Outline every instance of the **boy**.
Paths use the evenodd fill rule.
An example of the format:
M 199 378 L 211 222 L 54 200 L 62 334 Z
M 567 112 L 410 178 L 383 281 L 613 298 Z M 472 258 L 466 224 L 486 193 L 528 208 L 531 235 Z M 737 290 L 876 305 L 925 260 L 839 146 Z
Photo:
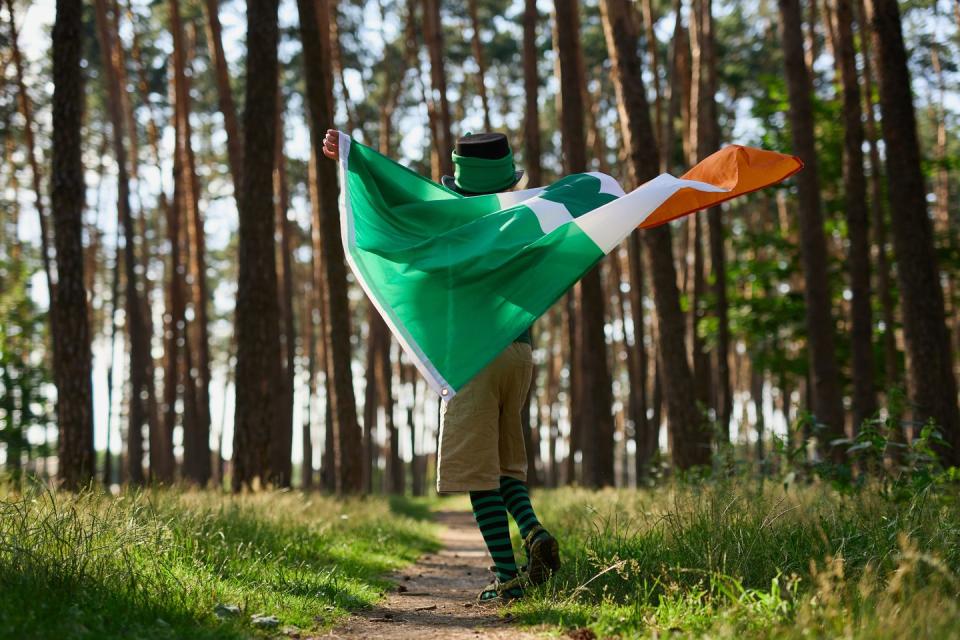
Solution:
M 495 579 L 477 596 L 480 603 L 499 604 L 522 596 L 524 583 L 541 584 L 560 567 L 558 542 L 540 524 L 531 505 L 526 480 L 527 466 L 521 422 L 521 412 L 530 384 L 533 363 L 530 333 L 528 328 L 442 407 L 437 476 L 438 493 L 469 492 L 475 518 L 494 563 Z M 493 194 L 513 189 L 524 173 L 516 169 L 508 139 L 501 133 L 480 133 L 460 137 L 453 152 L 454 176 L 442 176 L 444 187 L 466 196 Z M 524 541 L 527 563 L 522 572 L 517 567 L 508 529 L 507 512 L 515 519 Z M 329 159 L 339 159 L 338 131 L 330 129 L 325 136 L 323 152 Z

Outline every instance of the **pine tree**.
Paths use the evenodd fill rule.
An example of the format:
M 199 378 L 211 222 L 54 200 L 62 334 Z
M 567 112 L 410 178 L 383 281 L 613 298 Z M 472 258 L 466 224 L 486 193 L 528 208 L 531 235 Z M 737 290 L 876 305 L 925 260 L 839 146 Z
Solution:
M 275 394 L 276 380 L 280 378 L 278 293 L 274 241 L 273 168 L 276 130 L 278 63 L 278 0 L 252 0 L 247 3 L 247 81 L 243 125 L 245 149 L 269 150 L 264 153 L 245 153 L 244 158 L 242 189 L 239 204 L 239 272 L 236 312 L 236 334 L 237 348 L 233 475 L 232 484 L 235 491 L 253 485 L 256 479 L 265 484 L 272 479 L 271 435 L 273 422 L 278 419 L 278 399 Z
M 80 489 L 92 480 L 95 471 L 91 369 L 91 340 L 86 293 L 84 286 L 83 215 L 85 189 L 81 156 L 84 103 L 84 75 L 81 65 L 83 44 L 83 6 L 71 0 L 57 0 L 53 34 L 53 79 L 54 89 L 52 109 L 53 136 L 51 178 L 51 206 L 55 242 L 57 279 L 50 307 L 51 328 L 54 339 L 53 361 L 54 377 L 57 388 L 57 419 L 59 427 L 58 475 L 63 487 L 70 489 Z

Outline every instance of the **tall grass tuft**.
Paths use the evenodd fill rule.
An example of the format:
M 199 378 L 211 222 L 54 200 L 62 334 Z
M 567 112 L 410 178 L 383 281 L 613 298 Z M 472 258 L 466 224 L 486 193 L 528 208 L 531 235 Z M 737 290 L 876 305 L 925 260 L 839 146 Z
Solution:
M 564 567 L 552 581 L 534 591 L 514 609 L 527 622 L 546 622 L 569 627 L 589 626 L 601 636 L 654 637 L 669 632 L 682 637 L 956 637 L 960 624 L 957 600 L 960 590 L 960 524 L 956 488 L 929 487 L 906 500 L 890 500 L 869 484 L 856 491 L 841 492 L 822 482 L 784 487 L 776 483 L 737 479 L 726 481 L 668 485 L 644 492 L 608 490 L 599 492 L 571 489 L 539 492 L 535 501 L 541 519 L 561 540 Z
M 238 496 L 191 490 L 131 490 L 114 497 L 95 489 L 72 496 L 37 486 L 22 494 L 0 487 L 0 637 L 115 638 L 240 638 L 267 632 L 250 625 L 253 613 L 277 616 L 281 625 L 307 629 L 324 628 L 351 610 L 376 602 L 385 586 L 381 575 L 436 547 L 431 525 L 407 515 L 421 513 L 411 502 L 374 499 L 337 501 L 327 497 L 289 492 L 267 492 Z

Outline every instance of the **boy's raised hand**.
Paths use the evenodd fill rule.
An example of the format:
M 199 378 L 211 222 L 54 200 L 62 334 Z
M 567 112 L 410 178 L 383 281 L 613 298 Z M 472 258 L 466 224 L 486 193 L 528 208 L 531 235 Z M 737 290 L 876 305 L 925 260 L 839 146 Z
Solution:
M 328 129 L 323 144 L 323 154 L 328 158 L 335 161 L 339 159 L 339 131 L 334 129 Z

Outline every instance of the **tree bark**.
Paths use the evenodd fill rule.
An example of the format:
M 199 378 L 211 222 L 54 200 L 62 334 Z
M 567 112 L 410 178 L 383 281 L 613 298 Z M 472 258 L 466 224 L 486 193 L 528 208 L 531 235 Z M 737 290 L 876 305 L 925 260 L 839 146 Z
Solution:
M 317 326 L 318 332 L 316 343 L 317 363 L 323 375 L 324 407 L 323 422 L 324 444 L 321 456 L 321 483 L 324 489 L 331 492 L 336 490 L 336 477 L 333 428 L 333 419 L 331 409 L 331 376 L 328 362 L 326 338 L 328 317 L 327 302 L 324 292 L 325 287 L 321 232 L 317 223 L 321 218 L 321 197 L 319 191 L 319 181 L 317 177 L 317 157 L 312 153 L 308 162 L 308 190 L 310 198 L 311 212 L 310 234 L 311 240 L 311 279 L 319 321 Z
M 811 78 L 812 83 L 816 82 L 813 69 L 815 63 L 819 55 L 816 28 L 818 21 L 818 0 L 806 0 L 807 8 L 807 12 L 805 25 L 803 21 L 804 16 L 802 10 L 798 10 L 798 25 L 807 27 L 804 35 L 806 40 L 806 46 L 804 50 L 804 61 Z
M 242 140 L 238 126 L 235 104 L 233 99 L 228 67 L 224 54 L 219 16 L 219 0 L 205 0 L 203 7 L 206 19 L 205 24 L 208 50 L 213 64 L 217 90 L 218 105 L 224 120 L 224 126 L 227 136 L 228 161 L 234 184 L 234 194 L 239 196 L 240 190 L 243 151 Z
M 684 342 L 684 319 L 680 308 L 672 250 L 671 227 L 665 225 L 644 232 L 658 318 L 660 355 L 663 367 L 662 382 L 674 444 L 674 462 L 679 469 L 710 463 L 710 435 L 704 420 L 694 403 L 689 402 L 689 391 L 694 384 Z M 623 141 L 628 153 L 628 168 L 631 184 L 638 185 L 656 176 L 660 170 L 657 148 L 647 142 L 653 139 L 652 125 L 641 74 L 640 62 L 634 44 L 636 39 L 629 24 L 627 0 L 601 0 L 601 11 L 605 36 L 612 67 L 612 77 L 616 93 Z
M 53 70 L 51 200 L 58 278 L 51 301 L 51 330 L 54 340 L 53 374 L 57 389 L 57 416 L 59 431 L 58 456 L 58 475 L 63 487 L 76 491 L 92 481 L 95 470 L 91 369 L 91 339 L 83 274 L 82 216 L 85 198 L 85 189 L 81 156 L 82 140 L 82 121 L 85 102 L 81 61 L 83 45 L 83 6 L 77 2 L 57 0 L 53 34 Z
M 184 474 L 189 480 L 203 486 L 210 480 L 210 450 L 209 445 L 210 423 L 209 393 L 210 377 L 210 358 L 209 351 L 205 243 L 203 222 L 199 207 L 199 187 L 194 157 L 190 119 L 189 79 L 186 74 L 188 48 L 180 17 L 179 0 L 169 0 L 170 29 L 173 37 L 174 86 L 179 120 L 176 144 L 177 152 L 182 158 L 181 171 L 183 175 L 183 207 L 186 214 L 186 231 L 189 244 L 189 276 L 188 283 L 194 319 L 185 332 L 189 351 L 196 365 L 196 376 L 192 372 L 185 380 L 185 392 L 194 395 L 195 419 L 184 424 Z
M 315 210 L 315 233 L 319 235 L 320 265 L 323 269 L 324 290 L 326 317 L 325 338 L 327 357 L 327 372 L 330 383 L 328 391 L 334 423 L 333 427 L 336 474 L 336 489 L 338 493 L 355 493 L 361 490 L 361 434 L 357 419 L 351 369 L 350 320 L 344 256 L 340 236 L 335 165 L 319 155 L 326 124 L 333 121 L 330 105 L 333 87 L 330 61 L 329 42 L 321 39 L 320 18 L 327 13 L 326 1 L 298 0 L 304 63 L 312 72 L 306 74 L 307 98 L 311 127 L 311 153 L 314 158 L 319 206 Z M 318 17 L 318 8 L 323 12 Z
M 883 176 L 884 168 L 880 158 L 878 143 L 879 136 L 875 120 L 873 96 L 873 62 L 869 37 L 862 37 L 864 113 L 865 131 L 869 146 L 871 223 L 873 232 L 876 255 L 876 288 L 880 301 L 884 326 L 883 342 L 886 380 L 886 387 L 891 388 L 901 385 L 900 359 L 895 334 L 895 307 L 891 290 L 891 279 L 887 243 L 887 227 L 883 202 Z M 865 34 L 867 30 L 863 0 L 859 0 L 856 7 L 860 32 Z M 895 420 L 899 420 L 899 416 L 892 416 Z
M 154 284 L 150 276 L 153 257 L 148 229 L 151 222 L 156 225 L 158 219 L 148 220 L 148 209 L 143 206 L 143 199 L 140 190 L 139 156 L 140 150 L 137 122 L 134 110 L 134 95 L 127 90 L 128 83 L 126 53 L 120 37 L 121 8 L 118 0 L 112 0 L 111 5 L 112 10 L 111 31 L 115 36 L 116 46 L 114 50 L 115 64 L 119 86 L 124 89 L 120 92 L 123 115 L 126 125 L 125 131 L 129 146 L 130 175 L 136 180 L 136 197 L 140 210 L 134 215 L 140 248 L 139 259 L 143 270 L 140 298 L 143 337 L 146 368 L 146 419 L 149 433 L 159 430 L 160 406 L 157 394 L 156 377 L 157 362 L 152 355 L 154 329 L 151 301 Z M 133 48 L 139 45 L 132 12 L 127 3 L 127 11 L 133 36 Z M 165 199 L 161 187 L 160 211 L 164 210 Z M 154 124 L 151 109 L 147 129 Z
M 658 46 L 654 28 L 658 18 L 652 0 L 643 0 L 640 4 L 642 12 L 644 31 L 648 54 L 650 58 L 650 70 L 652 75 L 654 92 L 654 133 L 658 148 L 662 148 L 663 143 L 660 139 L 663 128 L 663 122 L 664 114 L 661 95 L 660 68 Z
M 685 58 L 687 52 L 686 31 L 683 26 L 682 15 L 682 0 L 674 0 L 673 4 L 674 22 L 674 30 L 670 45 L 670 58 L 667 75 L 666 92 L 667 112 L 664 118 L 662 132 L 659 140 L 660 162 L 661 172 L 669 172 L 673 162 L 675 139 L 675 131 L 674 120 L 681 112 L 680 100 L 684 93 L 683 88 L 679 83 L 682 76 L 682 62 Z
M 365 382 L 364 396 L 362 444 L 363 460 L 361 479 L 362 491 L 365 495 L 372 493 L 373 485 L 373 472 L 376 462 L 376 457 L 374 443 L 374 435 L 378 425 L 377 370 L 380 346 L 385 337 L 386 325 L 373 304 L 368 302 L 367 315 L 368 333 L 366 341 Z
M 942 238 L 942 249 L 953 256 L 960 247 L 960 238 L 951 218 L 960 219 L 956 214 L 951 215 L 950 161 L 948 153 L 947 111 L 945 105 L 947 89 L 939 47 L 931 46 L 931 67 L 937 79 L 937 101 L 931 100 L 928 109 L 936 126 L 936 139 L 933 158 L 936 167 L 933 179 L 934 194 L 933 226 L 935 235 L 940 234 Z M 949 268 L 944 274 L 944 287 L 946 294 L 946 316 L 948 320 L 948 336 L 955 339 L 954 349 L 960 350 L 960 322 L 955 293 L 957 282 L 957 275 Z M 955 375 L 960 374 L 960 361 L 954 367 Z
M 405 488 L 404 467 L 400 455 L 400 434 L 394 416 L 395 400 L 393 393 L 393 368 L 391 360 L 392 341 L 388 330 L 379 352 L 377 377 L 378 391 L 378 397 L 385 416 L 385 424 L 388 442 L 386 458 L 385 489 L 387 493 L 399 495 L 403 495 Z
M 659 425 L 652 424 L 647 418 L 648 402 L 648 359 L 645 342 L 644 312 L 643 307 L 644 274 L 642 249 L 639 234 L 633 233 L 627 241 L 630 290 L 629 295 L 631 320 L 634 338 L 634 344 L 631 352 L 635 354 L 633 371 L 631 375 L 631 403 L 637 405 L 631 412 L 634 423 L 635 461 L 635 473 L 638 484 L 640 479 L 649 475 L 651 461 L 657 442 L 656 434 L 650 432 L 659 430 Z
M 304 405 L 305 410 L 301 433 L 301 437 L 303 456 L 301 472 L 301 487 L 305 490 L 313 489 L 314 483 L 313 450 L 314 444 L 312 434 L 314 397 L 316 393 L 316 342 L 313 317 L 313 311 L 316 305 L 314 289 L 311 285 L 311 278 L 305 278 L 302 293 L 303 306 L 301 312 L 303 332 L 303 349 L 307 357 L 307 395 Z
M 295 287 L 292 255 L 294 251 L 291 235 L 291 222 L 288 216 L 289 198 L 284 147 L 283 103 L 282 91 L 277 89 L 277 129 L 275 145 L 274 192 L 276 208 L 275 213 L 276 229 L 281 241 L 279 258 L 277 262 L 280 322 L 278 328 L 281 341 L 281 361 L 282 375 L 278 382 L 279 414 L 275 423 L 276 431 L 273 436 L 273 462 L 274 482 L 280 487 L 290 487 L 292 480 L 292 452 L 294 388 L 296 373 L 296 342 L 295 311 L 293 301 L 293 291 Z
M 234 437 L 234 458 L 232 486 L 235 491 L 252 486 L 257 478 L 265 483 L 272 477 L 271 442 L 272 426 L 278 415 L 275 381 L 280 377 L 278 293 L 274 244 L 274 216 L 272 174 L 275 154 L 269 152 L 244 154 L 242 190 L 239 206 L 239 271 L 236 314 L 237 359 L 236 368 L 236 403 Z M 278 0 L 250 1 L 247 5 L 247 82 L 243 124 L 245 149 L 273 150 L 275 146 L 278 67 L 277 54 L 278 32 Z
M 896 0 L 867 0 L 868 17 L 879 62 L 881 121 L 887 152 L 887 169 L 894 249 L 897 257 L 897 273 L 902 301 L 904 332 L 907 352 L 909 393 L 914 423 L 935 422 L 949 445 L 940 452 L 946 464 L 960 464 L 960 413 L 957 402 L 957 385 L 952 366 L 952 350 L 945 322 L 944 300 L 934 246 L 932 225 L 927 212 L 926 191 L 922 169 L 910 77 L 902 34 L 899 10 Z
M 719 436 L 723 442 L 729 441 L 729 425 L 732 413 L 732 395 L 729 366 L 729 348 L 730 340 L 724 231 L 721 206 L 709 208 L 707 215 L 710 263 L 710 270 L 713 275 L 712 290 L 715 301 L 714 315 L 717 319 L 717 340 L 711 363 L 716 380 L 715 399 L 712 403 L 719 426 Z M 698 83 L 697 128 L 697 160 L 701 161 L 720 148 L 720 135 L 716 101 L 717 81 L 715 43 L 711 0 L 699 0 L 693 4 L 699 55 L 697 79 Z
M 849 275 L 853 299 L 851 305 L 851 332 L 853 387 L 853 422 L 855 431 L 877 411 L 873 371 L 873 323 L 871 306 L 869 216 L 863 162 L 863 132 L 861 99 L 857 74 L 853 29 L 853 0 L 836 0 L 836 46 L 843 90 L 844 147 L 843 172 L 847 224 L 849 240 Z
M 524 139 L 524 151 L 523 156 L 528 185 L 536 187 L 542 185 L 540 122 L 539 115 L 538 97 L 540 81 L 537 64 L 539 56 L 537 51 L 536 40 L 537 25 L 539 16 L 535 0 L 525 0 L 523 19 L 523 71 L 525 104 Z
M 423 0 L 423 32 L 430 60 L 431 90 L 435 96 L 434 102 L 438 120 L 434 146 L 438 149 L 438 166 L 443 175 L 453 175 L 452 157 L 453 145 L 451 130 L 451 120 L 444 63 L 445 56 L 440 8 L 440 0 Z
M 145 308 L 141 300 L 136 254 L 137 241 L 130 204 L 130 190 L 125 133 L 125 122 L 118 71 L 118 48 L 120 44 L 115 42 L 106 0 L 95 0 L 95 14 L 107 92 L 108 108 L 112 132 L 111 140 L 118 169 L 117 181 L 118 191 L 117 211 L 118 223 L 122 226 L 124 235 L 125 306 L 130 360 L 129 366 L 130 392 L 129 402 L 128 443 L 130 466 L 130 481 L 136 483 L 142 482 L 143 429 L 147 421 L 145 399 L 152 389 L 152 358 L 150 354 L 150 336 L 145 331 L 143 313 Z
M 179 154 L 174 153 L 173 172 L 174 188 L 172 198 L 166 206 L 166 231 L 170 254 L 167 269 L 164 320 L 164 383 L 162 405 L 163 416 L 158 429 L 150 435 L 150 462 L 151 474 L 164 482 L 173 478 L 173 432 L 176 426 L 177 416 L 176 406 L 180 383 L 180 365 L 185 318 L 185 304 L 182 273 L 183 265 L 181 254 L 181 229 L 183 192 L 182 185 L 182 163 Z M 175 136 L 179 126 L 178 107 L 174 101 L 174 122 Z
M 393 368 L 391 360 L 392 339 L 386 324 L 377 312 L 373 310 L 372 315 L 376 316 L 377 331 L 382 334 L 375 355 L 374 365 L 378 404 L 384 411 L 387 438 L 385 456 L 386 466 L 384 480 L 384 488 L 387 493 L 403 495 L 405 482 L 403 464 L 400 458 L 400 435 L 395 421 L 393 387 Z M 389 86 L 381 108 L 380 118 L 379 147 L 382 154 L 389 156 L 393 155 L 392 134 L 392 121 L 401 89 L 398 82 L 390 78 L 390 68 L 384 60 Z
M 54 296 L 54 282 L 50 255 L 48 221 L 42 194 L 42 173 L 35 144 L 32 102 L 29 97 L 24 79 L 23 63 L 18 41 L 19 35 L 17 30 L 13 0 L 7 0 L 7 5 L 9 18 L 11 55 L 14 65 L 18 95 L 18 107 L 24 119 L 24 139 L 27 149 L 28 162 L 30 166 L 32 182 L 35 198 L 34 205 L 36 209 L 40 228 L 41 252 L 49 298 L 52 300 Z M 51 322 L 51 332 L 54 330 Z
M 468 0 L 468 11 L 471 22 L 472 32 L 471 41 L 473 56 L 478 66 L 477 83 L 477 88 L 481 101 L 483 112 L 485 132 L 493 130 L 490 122 L 488 101 L 485 83 L 485 66 L 482 43 L 480 39 L 479 30 L 480 29 L 477 6 L 477 0 Z
M 813 117 L 811 76 L 804 61 L 799 0 L 778 0 L 781 19 L 781 32 L 790 106 L 791 131 L 794 150 L 806 166 L 797 176 L 801 255 L 805 280 L 806 322 L 815 419 L 824 427 L 821 447 L 835 461 L 842 461 L 845 456 L 843 448 L 829 443 L 845 437 L 844 415 L 836 354 L 835 326 L 831 309 L 831 298 L 827 273 L 827 253 L 822 214 Z
M 578 285 L 580 302 L 576 325 L 577 335 L 574 366 L 580 371 L 580 392 L 574 395 L 581 405 L 574 413 L 582 422 L 581 426 L 590 425 L 591 446 L 582 448 L 584 484 L 594 487 L 612 486 L 614 482 L 614 428 L 612 412 L 612 383 L 607 362 L 607 348 L 604 330 L 604 297 L 599 263 L 587 273 Z M 575 0 L 558 0 L 555 4 L 555 14 L 557 37 L 556 47 L 559 57 L 561 108 L 561 126 L 564 168 L 569 173 L 587 172 L 584 118 L 584 96 L 585 82 L 580 38 L 579 2 Z

